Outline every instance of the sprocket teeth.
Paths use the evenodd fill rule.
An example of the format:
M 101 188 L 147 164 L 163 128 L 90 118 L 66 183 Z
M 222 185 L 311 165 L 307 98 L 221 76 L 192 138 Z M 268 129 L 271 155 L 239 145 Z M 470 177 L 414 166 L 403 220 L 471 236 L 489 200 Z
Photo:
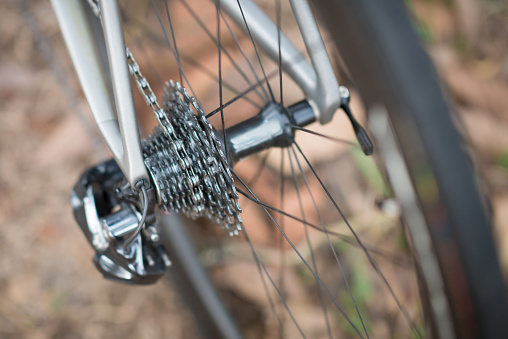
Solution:
M 205 217 L 220 225 L 229 234 L 236 235 L 242 228 L 241 210 L 229 165 L 222 151 L 221 144 L 215 135 L 212 127 L 194 98 L 189 95 L 186 89 L 177 82 L 170 80 L 164 88 L 163 109 L 159 114 L 165 114 L 159 122 L 166 122 L 161 126 L 156 127 L 148 139 L 143 144 L 143 151 L 147 167 L 151 174 L 158 192 L 158 203 L 163 210 L 181 212 L 192 218 Z

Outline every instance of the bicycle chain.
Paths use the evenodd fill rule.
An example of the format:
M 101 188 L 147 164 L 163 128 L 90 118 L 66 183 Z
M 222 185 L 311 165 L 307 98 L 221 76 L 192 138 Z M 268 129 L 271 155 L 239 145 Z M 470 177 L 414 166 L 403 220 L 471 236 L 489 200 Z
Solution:
M 152 110 L 159 124 L 142 144 L 145 164 L 151 175 L 157 191 L 157 203 L 163 210 L 183 213 L 192 218 L 204 216 L 223 227 L 231 235 L 236 235 L 242 228 L 241 210 L 238 201 L 238 197 L 228 162 L 222 151 L 221 142 L 216 138 L 213 128 L 195 99 L 177 82 L 169 81 L 164 89 L 163 105 L 164 109 L 160 107 L 156 96 L 128 47 L 126 47 L 126 54 L 129 71 L 145 101 Z M 96 0 L 88 0 L 93 11 L 100 19 L 100 8 Z

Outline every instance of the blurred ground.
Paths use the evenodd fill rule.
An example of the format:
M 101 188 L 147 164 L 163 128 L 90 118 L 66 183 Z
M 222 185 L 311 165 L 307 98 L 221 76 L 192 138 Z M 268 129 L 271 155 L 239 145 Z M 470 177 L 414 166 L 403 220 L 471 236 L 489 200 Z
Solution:
M 95 131 L 86 127 L 81 121 L 88 119 L 88 109 L 80 96 L 79 109 L 71 108 L 59 82 L 36 46 L 33 35 L 14 1 L 0 2 L 0 301 L 0 338 L 186 338 L 195 336 L 192 322 L 172 290 L 163 282 L 147 287 L 135 287 L 116 284 L 102 279 L 91 263 L 92 252 L 72 218 L 68 198 L 70 190 L 83 169 L 107 157 L 107 152 L 101 144 L 92 142 Z M 496 0 L 483 1 L 473 0 L 416 0 L 407 2 L 415 14 L 415 25 L 424 40 L 449 93 L 456 103 L 463 130 L 486 193 L 490 198 L 504 271 L 508 272 L 508 46 L 508 2 Z M 240 323 L 249 329 L 253 338 L 265 332 L 251 328 L 262 322 L 267 327 L 277 327 L 274 320 L 266 319 L 260 311 L 268 308 L 260 283 L 244 284 L 257 279 L 253 261 L 232 260 L 229 265 L 217 266 L 212 273 L 229 292 L 232 305 L 240 299 L 243 319 Z M 29 5 L 41 30 L 53 46 L 54 60 L 67 72 L 72 72 L 51 7 L 47 1 L 31 1 Z M 317 318 L 315 309 L 297 307 L 300 300 L 314 296 L 307 293 L 304 273 L 287 269 L 288 292 L 295 297 L 297 310 L 307 321 L 306 328 L 323 327 L 322 320 Z M 361 203 L 355 204 L 355 194 L 365 198 L 359 190 L 370 180 L 356 170 L 345 160 L 338 181 L 346 185 L 350 212 L 366 209 Z M 252 239 L 269 253 L 279 243 L 267 227 L 249 228 Z M 260 160 L 252 158 L 249 165 L 237 169 L 248 177 Z M 268 172 L 258 188 L 260 192 L 271 192 L 262 188 L 273 186 L 272 178 Z M 243 217 L 260 226 L 264 218 L 254 211 Z M 389 337 L 390 329 L 373 326 L 380 337 Z M 69 77 L 67 86 L 79 93 L 75 78 Z M 299 209 L 296 200 L 285 204 L 290 209 Z M 388 235 L 379 231 L 375 236 L 379 242 Z M 290 235 L 298 239 L 304 238 L 301 232 Z M 313 152 L 318 159 L 323 146 Z M 252 313 L 247 312 L 246 302 L 252 306 Z M 236 250 L 233 242 L 226 250 Z M 242 253 L 246 248 L 237 248 L 235 253 Z M 373 223 L 359 220 L 358 225 Z M 276 199 L 265 193 L 265 199 Z M 361 270 L 350 274 L 362 275 Z

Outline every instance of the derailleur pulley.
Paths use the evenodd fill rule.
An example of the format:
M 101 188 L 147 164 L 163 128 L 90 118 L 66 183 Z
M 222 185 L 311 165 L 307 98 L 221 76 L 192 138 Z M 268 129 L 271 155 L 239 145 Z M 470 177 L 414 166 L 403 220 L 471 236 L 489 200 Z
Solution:
M 164 273 L 166 267 L 170 265 L 170 261 L 160 241 L 159 230 L 154 216 L 153 205 L 154 194 L 152 188 L 147 189 L 149 200 L 145 201 L 138 192 L 125 184 L 125 178 L 117 163 L 113 159 L 102 163 L 86 171 L 75 186 L 71 194 L 71 201 L 77 222 L 95 251 L 94 262 L 97 268 L 106 278 L 134 284 L 150 284 L 158 280 Z M 143 223 L 142 213 L 145 203 L 149 206 Z

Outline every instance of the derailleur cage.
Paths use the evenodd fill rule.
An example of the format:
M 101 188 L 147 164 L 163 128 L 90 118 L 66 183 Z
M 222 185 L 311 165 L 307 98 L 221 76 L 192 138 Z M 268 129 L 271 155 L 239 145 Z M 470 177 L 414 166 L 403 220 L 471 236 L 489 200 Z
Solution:
M 136 191 L 129 189 L 126 195 L 125 185 L 119 187 L 120 183 L 125 182 L 123 173 L 116 162 L 111 159 L 85 171 L 71 193 L 71 202 L 74 212 L 74 216 L 89 242 L 96 252 L 93 260 L 97 268 L 106 278 L 126 283 L 137 284 L 148 284 L 156 282 L 164 273 L 170 262 L 164 248 L 160 242 L 159 232 L 153 209 L 154 194 L 152 188 L 148 189 L 149 200 L 141 203 L 149 205 L 142 231 L 135 235 L 141 220 L 140 203 L 135 201 Z

